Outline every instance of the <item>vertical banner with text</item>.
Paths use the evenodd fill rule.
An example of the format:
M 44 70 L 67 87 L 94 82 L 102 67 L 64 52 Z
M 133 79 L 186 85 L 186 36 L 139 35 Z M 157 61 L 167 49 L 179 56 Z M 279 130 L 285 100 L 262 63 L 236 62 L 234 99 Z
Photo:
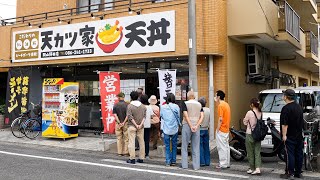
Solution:
M 165 103 L 166 100 L 165 100 L 168 93 L 173 93 L 175 96 L 176 88 L 176 70 L 158 70 L 159 82 L 160 99 L 160 103 L 161 105 Z
M 119 73 L 113 72 L 100 72 L 99 77 L 100 88 L 101 106 L 101 111 L 103 127 L 104 128 L 103 132 L 106 133 L 111 134 L 115 133 L 115 118 L 113 114 L 113 107 L 118 101 L 117 94 L 120 93 L 120 77 Z
M 8 86 L 7 90 L 6 107 L 7 107 L 6 111 L 7 115 L 6 124 L 8 124 L 22 113 L 27 111 L 28 107 L 29 95 L 30 82 L 31 71 L 32 71 L 30 67 L 27 67 L 23 68 L 12 68 L 9 70 L 8 79 Z

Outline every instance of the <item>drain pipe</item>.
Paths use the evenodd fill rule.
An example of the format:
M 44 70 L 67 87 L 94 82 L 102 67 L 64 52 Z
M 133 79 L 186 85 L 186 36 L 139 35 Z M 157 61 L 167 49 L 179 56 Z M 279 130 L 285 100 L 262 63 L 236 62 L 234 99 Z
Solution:
M 211 54 L 209 57 L 209 64 L 208 62 L 209 70 L 209 101 L 210 117 L 210 121 L 209 130 L 210 140 L 214 140 L 214 130 L 215 132 L 214 125 L 214 79 L 213 72 L 214 74 L 213 67 L 213 57 Z

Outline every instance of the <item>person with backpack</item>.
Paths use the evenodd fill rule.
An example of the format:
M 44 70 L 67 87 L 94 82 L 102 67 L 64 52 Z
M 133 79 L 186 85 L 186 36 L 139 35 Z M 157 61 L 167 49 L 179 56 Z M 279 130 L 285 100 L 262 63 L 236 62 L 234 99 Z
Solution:
M 260 175 L 261 173 L 260 169 L 261 165 L 261 153 L 260 155 L 261 149 L 261 141 L 255 141 L 252 135 L 252 130 L 256 127 L 258 120 L 258 116 L 261 120 L 262 118 L 261 105 L 258 99 L 256 98 L 252 98 L 250 102 L 250 106 L 251 110 L 249 110 L 246 114 L 245 118 L 243 120 L 243 124 L 247 126 L 246 133 L 246 138 L 245 142 L 247 154 L 250 169 L 246 172 L 249 174 L 256 175 Z
M 155 105 L 158 103 L 157 97 L 155 95 L 151 95 L 148 101 L 149 102 L 154 114 L 154 115 L 151 120 L 151 138 L 153 142 L 153 144 L 152 146 L 154 150 L 157 149 L 157 144 L 159 137 L 160 133 L 160 111 L 159 106 Z

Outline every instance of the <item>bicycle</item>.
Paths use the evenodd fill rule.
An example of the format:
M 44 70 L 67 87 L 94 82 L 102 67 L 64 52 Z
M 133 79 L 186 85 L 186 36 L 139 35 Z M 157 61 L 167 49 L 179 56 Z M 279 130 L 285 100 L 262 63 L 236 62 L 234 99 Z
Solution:
M 31 117 L 31 112 L 29 109 L 28 111 L 23 113 L 18 116 L 20 117 L 18 117 L 12 121 L 11 126 L 11 131 L 14 136 L 18 138 L 21 138 L 25 136 L 24 128 L 22 126 L 25 121 L 29 118 Z
M 42 130 L 42 110 L 40 105 L 36 105 L 33 111 L 36 115 L 36 117 L 30 118 L 25 121 L 22 126 L 23 126 L 24 132 L 26 137 L 30 139 L 34 139 L 39 135 Z
M 312 138 L 313 130 L 312 132 L 313 122 L 311 122 L 305 121 L 305 122 L 308 126 L 308 130 L 303 131 L 304 135 L 304 141 L 303 154 L 305 170 L 309 170 L 309 166 L 310 168 L 310 170 L 313 171 L 312 164 L 311 166 L 311 161 L 312 161 L 314 157 L 313 154 L 313 143 Z

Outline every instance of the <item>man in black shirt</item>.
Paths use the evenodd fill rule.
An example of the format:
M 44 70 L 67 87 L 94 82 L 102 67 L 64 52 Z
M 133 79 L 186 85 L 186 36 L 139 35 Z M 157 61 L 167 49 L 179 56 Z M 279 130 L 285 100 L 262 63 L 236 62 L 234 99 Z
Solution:
M 128 131 L 127 118 L 127 104 L 124 100 L 125 96 L 125 94 L 121 92 L 116 96 L 119 98 L 119 102 L 113 106 L 113 114 L 115 115 L 116 121 L 116 128 L 115 130 L 117 138 L 117 146 L 118 154 L 119 156 L 128 155 L 128 134 L 127 129 Z
M 283 100 L 287 103 L 282 109 L 280 117 L 280 121 L 282 138 L 284 142 L 287 155 L 286 166 L 285 174 L 280 175 L 280 178 L 289 179 L 294 179 L 294 177 L 298 177 L 298 178 L 302 177 L 301 173 L 303 160 L 303 134 L 302 136 L 303 130 L 303 122 L 304 124 L 303 115 L 303 111 L 300 105 L 295 102 L 295 93 L 293 89 L 288 89 L 283 92 Z

